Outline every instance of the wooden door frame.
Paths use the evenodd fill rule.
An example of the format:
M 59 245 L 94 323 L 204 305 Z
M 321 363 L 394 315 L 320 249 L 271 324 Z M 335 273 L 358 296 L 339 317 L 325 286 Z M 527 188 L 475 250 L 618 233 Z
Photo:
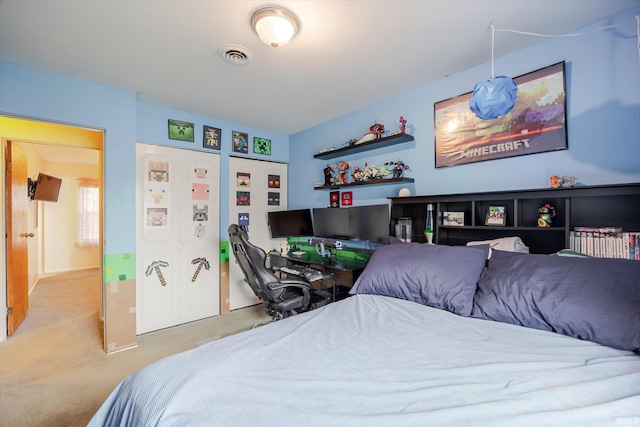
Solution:
M 47 143 L 58 146 L 98 150 L 99 158 L 99 176 L 100 202 L 99 215 L 100 239 L 99 243 L 101 280 L 100 301 L 100 315 L 103 320 L 103 331 L 106 327 L 106 320 L 104 316 L 105 301 L 104 290 L 104 231 L 104 189 L 105 185 L 104 180 L 104 143 L 106 136 L 106 130 L 89 126 L 76 125 L 67 123 L 61 123 L 48 120 L 41 120 L 34 118 L 15 116 L 0 114 L 0 118 L 23 120 L 27 122 L 36 122 L 40 124 L 60 125 L 71 128 L 77 128 L 94 130 L 102 133 L 102 142 L 99 147 L 91 147 L 78 144 L 70 144 L 30 140 L 19 135 L 13 136 L 0 134 L 0 165 L 2 165 L 2 178 L 0 178 L 0 184 L 2 191 L 0 198 L 0 209 L 5 210 L 6 204 L 5 149 L 7 140 L 13 140 L 24 143 Z M 7 267 L 6 263 L 7 259 L 6 247 L 7 241 L 4 231 L 0 240 L 0 270 L 1 274 L 0 283 L 0 343 L 7 340 Z M 0 221 L 0 229 L 6 231 L 6 221 L 4 213 Z

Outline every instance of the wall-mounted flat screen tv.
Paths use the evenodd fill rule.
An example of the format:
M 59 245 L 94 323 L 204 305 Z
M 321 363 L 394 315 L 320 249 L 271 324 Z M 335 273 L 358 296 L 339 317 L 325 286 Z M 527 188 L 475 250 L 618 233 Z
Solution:
M 282 238 L 300 236 L 313 236 L 313 226 L 311 213 L 311 209 L 301 209 L 297 210 L 277 211 L 268 211 L 268 225 L 270 232 L 272 238 Z
M 39 173 L 36 183 L 35 191 L 33 196 L 33 200 L 48 201 L 57 202 L 61 186 L 62 179 L 41 173 Z

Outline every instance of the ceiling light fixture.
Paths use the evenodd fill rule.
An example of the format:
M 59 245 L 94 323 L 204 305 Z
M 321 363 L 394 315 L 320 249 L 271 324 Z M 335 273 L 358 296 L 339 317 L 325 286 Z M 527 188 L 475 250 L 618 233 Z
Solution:
M 471 111 L 479 118 L 483 120 L 492 120 L 506 114 L 514 108 L 517 95 L 517 85 L 513 79 L 503 75 L 495 76 L 494 67 L 495 25 L 491 22 L 492 39 L 491 54 L 491 59 L 492 75 L 491 79 L 479 82 L 475 85 L 472 96 L 469 103 Z
M 495 36 L 495 31 L 507 32 L 547 38 L 552 37 L 568 37 L 583 36 L 594 32 L 632 24 L 631 22 L 626 22 L 598 28 L 582 33 L 572 33 L 561 35 L 552 35 L 506 29 L 496 29 L 492 20 L 491 25 L 491 35 L 492 39 L 491 54 L 491 58 L 492 78 L 476 84 L 469 104 L 471 111 L 475 113 L 477 117 L 483 120 L 489 120 L 494 119 L 506 114 L 514 108 L 517 95 L 517 84 L 511 78 L 504 76 L 495 76 L 494 69 L 494 58 Z M 640 53 L 640 15 L 635 17 L 637 29 L 638 47 L 639 55 Z
M 251 18 L 251 23 L 252 27 L 262 41 L 266 44 L 275 48 L 286 45 L 297 33 L 299 26 L 299 22 L 296 16 L 291 12 L 283 8 L 276 6 L 270 6 L 261 8 L 254 12 Z

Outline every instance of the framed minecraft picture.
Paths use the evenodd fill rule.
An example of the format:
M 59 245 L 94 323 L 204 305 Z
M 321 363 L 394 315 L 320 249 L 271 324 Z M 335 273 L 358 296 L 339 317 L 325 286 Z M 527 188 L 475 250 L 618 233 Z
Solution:
M 192 123 L 176 120 L 168 119 L 168 135 L 169 139 L 191 142 L 194 142 L 194 124 Z
M 221 148 L 221 129 L 213 127 L 207 126 L 205 125 L 203 128 L 203 147 L 206 148 L 220 150 Z
M 249 134 L 237 131 L 233 131 L 232 133 L 233 151 L 241 153 L 248 153 L 248 135 Z
M 257 154 L 270 155 L 271 155 L 271 140 L 263 138 L 255 137 L 253 139 L 254 144 L 253 148 L 253 152 Z

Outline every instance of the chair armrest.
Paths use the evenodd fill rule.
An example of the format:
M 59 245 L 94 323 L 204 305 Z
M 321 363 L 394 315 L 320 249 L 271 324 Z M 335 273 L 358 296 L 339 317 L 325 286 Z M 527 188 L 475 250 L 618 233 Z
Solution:
M 312 290 L 313 289 L 312 285 L 308 282 L 299 280 L 281 280 L 277 282 L 270 282 L 266 285 L 273 289 L 278 289 L 288 287 L 296 287 L 302 289 Z

